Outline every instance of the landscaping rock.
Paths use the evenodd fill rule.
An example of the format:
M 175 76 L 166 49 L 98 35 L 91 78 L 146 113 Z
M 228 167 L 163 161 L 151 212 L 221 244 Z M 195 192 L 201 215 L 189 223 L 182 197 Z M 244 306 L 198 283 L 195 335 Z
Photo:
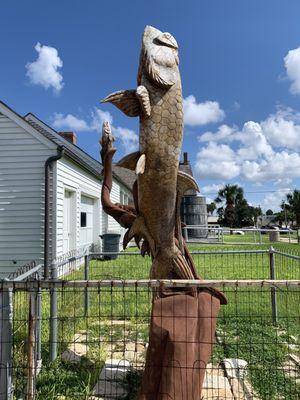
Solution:
M 203 388 L 220 389 L 225 389 L 230 391 L 230 385 L 228 380 L 224 375 L 220 374 L 212 374 L 210 375 L 206 374 L 204 379 Z
M 88 352 L 87 337 L 87 333 L 85 332 L 81 333 L 75 334 L 72 342 L 69 346 L 68 349 L 63 352 L 62 356 L 62 360 L 68 363 L 75 364 L 81 363 L 82 357 L 86 357 Z
M 115 399 L 126 394 L 125 390 L 119 382 L 123 381 L 130 367 L 130 363 L 123 359 L 107 359 L 105 364 L 100 374 L 99 380 L 94 389 L 94 395 L 99 396 L 103 396 L 104 398 Z
M 232 394 L 230 389 L 225 389 L 205 388 L 202 390 L 201 399 L 202 400 L 235 400 Z
M 244 375 L 245 377 L 247 371 L 246 371 L 248 363 L 244 360 L 235 358 L 227 358 L 223 360 L 223 362 L 226 372 L 226 374 L 228 378 L 244 378 Z

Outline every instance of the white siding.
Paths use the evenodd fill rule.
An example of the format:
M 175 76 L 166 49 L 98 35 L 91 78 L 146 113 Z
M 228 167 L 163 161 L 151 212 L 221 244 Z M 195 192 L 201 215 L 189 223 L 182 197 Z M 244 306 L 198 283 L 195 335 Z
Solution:
M 126 230 L 119 225 L 111 216 L 107 216 L 102 209 L 102 233 L 117 233 L 121 234 L 120 247 L 120 251 L 122 248 L 123 237 L 126 231 Z M 132 199 L 132 195 L 131 191 L 129 191 L 127 187 L 114 179 L 110 196 L 113 203 L 119 203 L 123 204 L 124 197 L 130 200 Z M 128 204 L 128 202 L 125 203 Z
M 66 189 L 74 192 L 74 207 L 73 214 L 75 226 L 75 240 L 76 248 L 81 248 L 80 237 L 80 221 L 81 199 L 81 195 L 88 196 L 94 198 L 95 215 L 94 228 L 94 243 L 99 242 L 99 236 L 102 232 L 101 225 L 101 206 L 100 202 L 101 192 L 101 181 L 83 169 L 68 158 L 65 157 L 57 162 L 56 176 L 57 186 L 56 213 L 56 256 L 63 255 L 63 215 L 64 193 Z
M 0 277 L 6 275 L 32 259 L 42 263 L 43 255 L 44 201 L 44 164 L 47 158 L 56 153 L 56 146 L 51 144 L 47 145 L 29 132 L 7 117 L 0 113 Z

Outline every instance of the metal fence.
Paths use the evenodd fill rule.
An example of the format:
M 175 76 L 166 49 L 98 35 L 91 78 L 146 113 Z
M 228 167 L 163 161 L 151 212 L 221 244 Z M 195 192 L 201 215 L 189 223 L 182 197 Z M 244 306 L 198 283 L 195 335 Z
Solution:
M 287 228 L 268 229 L 264 228 L 231 228 L 221 227 L 218 225 L 188 225 L 183 228 L 183 232 L 186 243 L 219 243 L 226 244 L 230 243 L 239 244 L 253 244 L 260 245 L 266 243 L 280 242 L 285 243 L 299 243 L 299 230 Z M 196 231 L 202 233 L 197 237 Z
M 138 253 L 123 252 L 118 254 L 92 253 L 62 258 L 52 266 L 53 279 L 48 281 L 37 279 L 43 266 L 32 265 L 31 269 L 26 268 L 22 274 L 16 273 L 14 281 L 2 281 L 0 285 L 1 300 L 0 337 L 1 358 L 0 375 L 0 399 L 76 399 L 116 398 L 133 399 L 138 389 L 144 364 L 148 338 L 153 287 L 163 283 L 147 280 L 151 262 L 149 258 L 142 259 Z M 203 282 L 195 281 L 164 282 L 165 286 L 219 287 L 228 297 L 228 305 L 222 306 L 217 325 L 216 341 L 212 358 L 207 367 L 202 399 L 224 398 L 229 399 L 300 399 L 299 355 L 300 351 L 300 256 L 272 249 L 252 250 L 194 251 L 193 255 L 199 274 L 209 280 Z M 66 275 L 61 279 L 56 278 L 62 267 Z
M 153 287 L 162 287 L 162 281 L 29 281 L 25 282 L 3 282 L 2 289 L 27 294 L 27 301 L 22 305 L 26 311 L 15 316 L 13 327 L 24 327 L 14 333 L 12 344 L 12 366 L 13 398 L 40 399 L 84 399 L 101 397 L 110 399 L 133 398 L 139 386 L 145 360 L 145 353 L 147 348 Z M 202 398 L 251 399 L 298 399 L 300 394 L 299 379 L 299 308 L 300 292 L 299 281 L 247 281 L 165 282 L 163 287 L 219 287 L 228 297 L 228 305 L 222 306 L 217 325 L 216 341 L 211 361 L 207 366 Z M 51 318 L 49 310 L 49 293 L 52 289 L 57 291 L 57 335 L 54 342 L 57 347 L 57 358 L 52 363 L 49 358 L 49 344 L 51 340 L 49 329 Z M 43 312 L 41 324 L 41 339 L 35 336 L 38 319 L 34 305 L 40 289 L 43 291 Z M 272 319 L 272 289 L 276 289 L 278 311 L 276 325 Z M 43 365 L 39 370 L 36 356 L 39 339 L 42 345 Z M 89 291 L 90 302 L 89 313 L 85 312 L 85 289 Z M 192 344 L 185 337 L 187 353 Z M 199 373 L 199 367 L 194 366 L 194 373 Z M 184 371 L 185 365 L 179 365 Z

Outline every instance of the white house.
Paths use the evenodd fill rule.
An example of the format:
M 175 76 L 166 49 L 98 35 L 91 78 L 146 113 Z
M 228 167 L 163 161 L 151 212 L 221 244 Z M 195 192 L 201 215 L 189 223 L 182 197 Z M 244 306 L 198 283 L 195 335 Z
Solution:
M 103 212 L 100 201 L 102 165 L 76 145 L 74 133 L 59 133 L 31 114 L 22 117 L 0 101 L 0 277 L 4 277 L 19 267 L 32 260 L 42 264 L 45 255 L 49 262 L 68 251 L 99 242 L 99 235 L 108 232 L 122 232 L 120 226 Z M 113 201 L 127 203 L 131 195 L 130 179 L 126 182 L 126 174 L 120 170 L 114 173 L 112 195 Z

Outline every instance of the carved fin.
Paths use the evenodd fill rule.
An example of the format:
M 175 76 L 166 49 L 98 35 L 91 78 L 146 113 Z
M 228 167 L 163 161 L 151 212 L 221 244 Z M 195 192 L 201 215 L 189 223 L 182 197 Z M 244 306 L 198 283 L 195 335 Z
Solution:
M 122 90 L 113 93 L 104 98 L 101 102 L 106 103 L 104 102 L 109 102 L 116 106 L 118 108 L 124 113 L 128 116 L 133 117 L 139 116 L 141 113 L 141 109 L 140 102 L 136 94 L 136 90 Z
M 155 254 L 156 248 L 154 241 L 151 236 L 145 224 L 144 218 L 141 216 L 137 216 L 133 224 L 129 230 L 126 233 L 123 240 L 123 245 L 124 249 L 125 249 L 127 245 L 133 237 L 140 237 L 147 240 L 149 248 L 151 254 Z
M 137 87 L 136 94 L 140 102 L 141 108 L 143 113 L 146 117 L 150 117 L 151 113 L 151 105 L 149 95 L 149 93 L 145 86 L 141 85 Z
M 135 169 L 136 175 L 143 174 L 145 170 L 146 156 L 145 154 L 142 154 L 139 158 Z
M 136 166 L 141 154 L 140 153 L 139 151 L 127 155 L 117 162 L 117 166 L 125 168 L 131 170 L 135 171 Z
M 194 178 L 190 175 L 181 171 L 178 171 L 177 184 L 177 191 L 181 196 L 188 190 L 193 189 L 199 192 L 199 188 L 197 183 Z
M 178 252 L 177 256 L 172 260 L 173 268 L 174 273 L 178 276 L 179 279 L 195 279 L 195 278 L 186 260 L 183 256 L 181 252 Z
M 130 241 L 136 236 L 138 237 L 142 236 L 141 234 L 143 230 L 144 223 L 143 218 L 139 217 L 137 217 L 129 230 L 125 233 L 123 241 L 123 248 L 125 249 Z
M 142 257 L 145 257 L 146 254 L 150 256 L 150 250 L 149 245 L 146 239 L 144 239 L 142 243 L 141 249 L 141 253 Z

